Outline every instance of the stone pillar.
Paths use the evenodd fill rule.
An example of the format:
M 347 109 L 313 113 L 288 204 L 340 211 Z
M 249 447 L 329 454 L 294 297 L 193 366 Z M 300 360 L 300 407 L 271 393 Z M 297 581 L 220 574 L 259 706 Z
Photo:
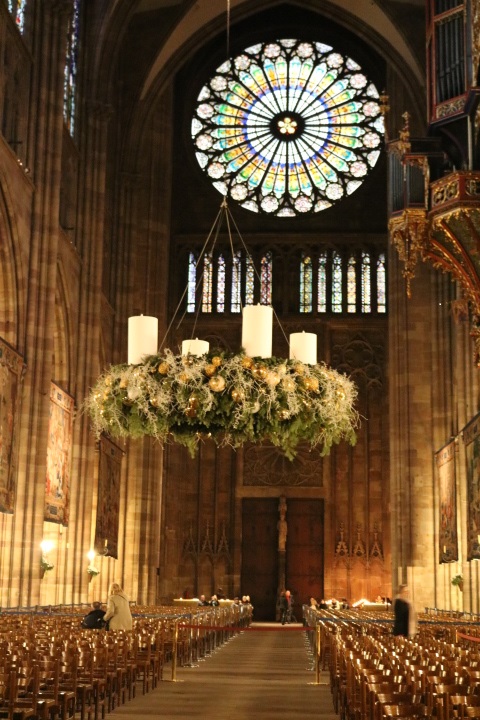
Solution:
M 88 102 L 85 107 L 85 113 L 82 125 L 83 131 L 81 142 L 81 170 L 79 188 L 79 210 L 77 236 L 77 247 L 82 259 L 82 267 L 80 283 L 80 296 L 77 363 L 74 374 L 76 382 L 74 395 L 80 405 L 83 401 L 100 372 L 100 358 L 102 315 L 102 283 L 105 200 L 105 171 L 108 125 L 112 115 L 111 107 L 98 102 Z M 90 429 L 88 417 L 79 413 L 74 428 L 74 445 L 72 475 L 71 518 L 69 530 L 70 552 L 66 582 L 71 588 L 70 602 L 78 603 L 84 601 L 88 592 L 87 553 L 93 544 L 96 490 L 98 481 L 98 456 L 95 452 L 95 439 Z M 107 563 L 114 563 L 110 559 L 102 562 L 102 586 L 107 581 Z

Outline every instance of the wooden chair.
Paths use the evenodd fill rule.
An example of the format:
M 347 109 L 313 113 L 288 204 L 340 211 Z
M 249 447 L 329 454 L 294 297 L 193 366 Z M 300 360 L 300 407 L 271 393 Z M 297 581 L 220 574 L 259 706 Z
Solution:
M 429 710 L 425 704 L 391 704 L 389 705 L 384 705 L 382 709 L 381 720 L 388 718 L 399 717 L 406 719 L 407 718 L 416 718 L 431 717 Z

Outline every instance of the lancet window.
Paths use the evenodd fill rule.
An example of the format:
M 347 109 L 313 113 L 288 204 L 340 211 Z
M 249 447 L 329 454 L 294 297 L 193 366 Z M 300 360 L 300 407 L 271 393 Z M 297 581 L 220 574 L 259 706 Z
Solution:
M 9 10 L 14 19 L 19 31 L 23 34 L 25 26 L 25 16 L 27 4 L 27 0 L 8 0 L 8 4 Z
M 300 251 L 296 307 L 291 309 L 302 314 L 361 314 L 386 313 L 386 254 L 375 249 L 344 249 L 330 250 Z M 197 312 L 199 299 L 202 313 L 241 313 L 242 306 L 257 303 L 272 304 L 274 285 L 274 272 L 275 258 L 271 250 L 256 254 L 259 258 L 259 272 L 255 268 L 252 255 L 237 249 L 231 257 L 223 251 L 205 254 L 200 262 L 193 251 L 188 254 L 186 313 Z M 277 272 L 275 279 L 283 288 L 277 295 L 289 293 L 291 283 L 289 277 L 282 277 L 282 272 Z
M 80 4 L 81 0 L 73 0 L 73 13 L 70 19 L 68 28 L 66 60 L 64 72 L 64 120 L 71 136 L 73 137 L 75 129 L 76 103 L 76 90 L 78 70 L 78 55 L 79 41 L 80 19 Z

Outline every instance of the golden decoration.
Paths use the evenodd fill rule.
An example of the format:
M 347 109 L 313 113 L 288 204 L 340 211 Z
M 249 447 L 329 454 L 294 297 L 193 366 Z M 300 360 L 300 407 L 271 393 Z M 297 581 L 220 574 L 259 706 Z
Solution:
M 222 376 L 218 375 L 216 376 L 211 378 L 208 383 L 210 388 L 215 392 L 222 392 L 225 388 L 225 384 L 226 386 L 225 380 Z
M 207 364 L 205 367 L 205 373 L 208 377 L 212 377 L 216 372 L 217 371 L 217 367 L 212 363 L 211 364 Z
M 255 363 L 252 369 L 252 374 L 256 379 L 263 380 L 266 378 L 267 374 L 267 369 L 265 365 L 261 363 Z

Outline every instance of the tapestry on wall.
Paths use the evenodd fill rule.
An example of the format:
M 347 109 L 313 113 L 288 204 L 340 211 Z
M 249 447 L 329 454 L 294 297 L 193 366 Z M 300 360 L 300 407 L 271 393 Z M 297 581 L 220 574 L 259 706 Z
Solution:
M 58 523 L 68 527 L 69 513 L 69 497 L 71 470 L 72 438 L 74 403 L 73 398 L 55 384 L 51 382 L 50 393 L 50 412 L 47 447 L 47 459 L 44 518 L 46 521 Z
M 94 547 L 96 552 L 100 555 L 118 558 L 119 505 L 120 493 L 121 463 L 124 451 L 102 434 L 99 444 L 99 462 L 97 514 Z
M 13 514 L 16 484 L 18 447 L 17 438 L 18 419 L 20 411 L 21 391 L 25 367 L 23 358 L 0 337 L 0 512 Z
M 465 427 L 462 433 L 463 440 L 466 448 L 467 468 L 467 560 L 480 559 L 480 413 Z
M 458 561 L 457 509 L 456 500 L 456 491 L 455 440 L 446 445 L 435 454 L 437 472 L 440 514 L 439 541 L 439 553 L 440 563 L 447 563 Z

